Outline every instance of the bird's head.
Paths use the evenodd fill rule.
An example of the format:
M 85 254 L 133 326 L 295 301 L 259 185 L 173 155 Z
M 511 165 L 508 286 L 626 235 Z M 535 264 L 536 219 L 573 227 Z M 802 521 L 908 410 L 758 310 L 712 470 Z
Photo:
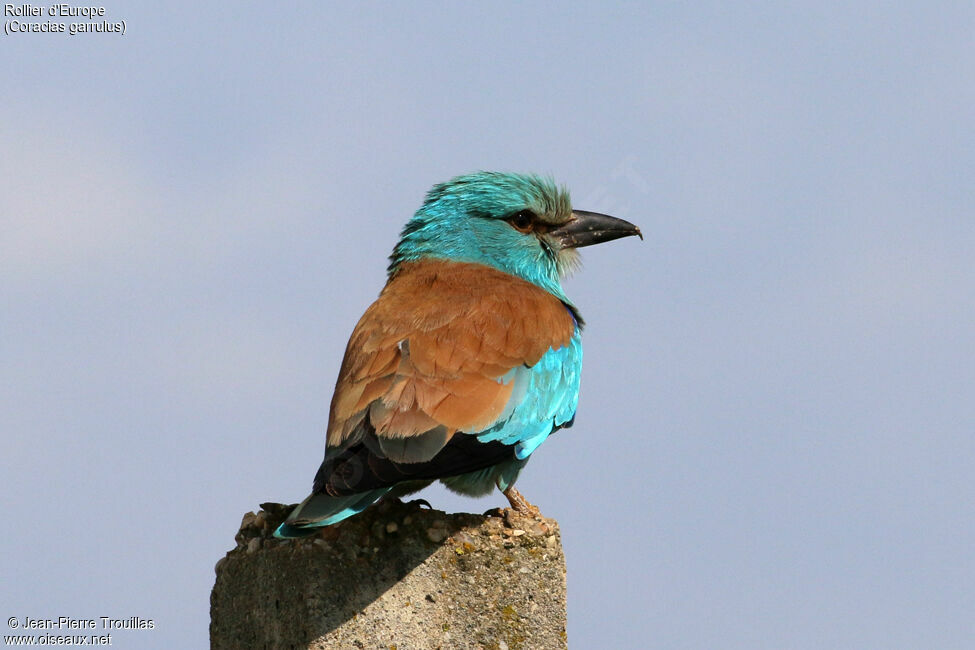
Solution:
M 485 264 L 527 280 L 564 299 L 560 280 L 578 264 L 577 248 L 632 235 L 643 236 L 636 226 L 626 221 L 605 215 L 572 209 L 568 192 L 551 181 L 530 175 L 490 172 L 479 172 L 455 178 L 433 187 L 420 208 L 406 225 L 390 258 L 389 272 L 393 275 L 403 262 L 434 258 Z

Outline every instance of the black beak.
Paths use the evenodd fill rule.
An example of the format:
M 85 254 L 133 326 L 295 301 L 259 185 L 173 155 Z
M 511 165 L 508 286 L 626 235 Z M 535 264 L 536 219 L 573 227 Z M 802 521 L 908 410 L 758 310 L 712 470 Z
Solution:
M 579 210 L 574 210 L 570 221 L 555 229 L 549 231 L 548 235 L 556 239 L 559 243 L 561 248 L 575 248 L 587 246 L 609 241 L 624 237 L 635 235 L 643 239 L 642 234 L 637 226 L 622 219 L 603 214 Z

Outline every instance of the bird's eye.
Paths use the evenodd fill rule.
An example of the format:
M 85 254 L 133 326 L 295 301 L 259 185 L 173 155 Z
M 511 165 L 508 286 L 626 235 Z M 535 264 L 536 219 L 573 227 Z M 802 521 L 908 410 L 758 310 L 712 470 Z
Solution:
M 527 233 L 533 230 L 535 219 L 535 214 L 528 210 L 522 210 L 510 216 L 507 220 L 514 228 L 523 233 Z

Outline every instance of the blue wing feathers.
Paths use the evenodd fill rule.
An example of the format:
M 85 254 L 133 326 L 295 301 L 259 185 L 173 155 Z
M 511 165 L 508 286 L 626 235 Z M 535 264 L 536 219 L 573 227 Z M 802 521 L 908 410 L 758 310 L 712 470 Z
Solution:
M 515 456 L 520 460 L 526 459 L 548 436 L 553 429 L 572 420 L 577 406 L 582 355 L 581 339 L 577 330 L 567 346 L 555 350 L 551 349 L 531 368 L 520 367 L 513 375 L 515 385 L 509 405 L 497 423 L 477 436 L 481 442 L 499 441 L 505 444 L 515 446 Z M 520 395 L 520 401 L 514 401 Z

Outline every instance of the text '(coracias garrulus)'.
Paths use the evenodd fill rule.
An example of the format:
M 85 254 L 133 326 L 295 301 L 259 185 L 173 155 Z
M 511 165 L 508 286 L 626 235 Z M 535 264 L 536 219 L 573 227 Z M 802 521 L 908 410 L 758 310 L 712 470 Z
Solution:
M 550 181 L 530 175 L 481 172 L 459 177 L 434 187 L 404 229 L 392 253 L 385 287 L 357 324 L 348 343 L 331 403 L 324 460 L 315 477 L 313 491 L 274 533 L 281 538 L 300 537 L 359 513 L 382 497 L 410 494 L 438 480 L 457 493 L 484 496 L 497 486 L 517 511 L 538 513 L 513 487 L 533 451 L 552 433 L 573 424 L 580 385 L 583 319 L 562 288 L 561 279 L 577 265 L 578 248 L 641 233 L 635 225 L 611 216 L 572 209 L 568 193 Z

